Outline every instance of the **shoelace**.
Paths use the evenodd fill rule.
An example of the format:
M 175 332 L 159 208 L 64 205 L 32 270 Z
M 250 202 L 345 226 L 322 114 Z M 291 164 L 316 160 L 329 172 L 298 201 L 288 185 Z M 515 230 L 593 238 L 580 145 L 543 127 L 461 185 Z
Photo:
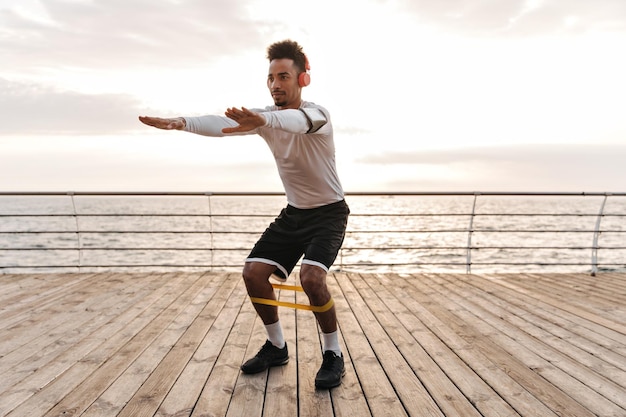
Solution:
M 271 357 L 272 355 L 272 349 L 277 349 L 268 340 L 262 347 L 259 352 L 258 351 L 257 357 L 264 358 Z
M 323 361 L 321 367 L 323 369 L 328 370 L 332 370 L 334 367 L 335 362 L 334 360 L 336 356 L 333 352 L 328 352 L 323 355 Z

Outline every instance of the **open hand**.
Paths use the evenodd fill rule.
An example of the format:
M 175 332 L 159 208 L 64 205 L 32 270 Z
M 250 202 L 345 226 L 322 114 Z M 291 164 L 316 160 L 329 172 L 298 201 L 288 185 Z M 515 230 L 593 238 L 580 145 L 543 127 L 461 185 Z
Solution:
M 186 124 L 185 119 L 181 117 L 177 118 L 163 118 L 144 116 L 139 116 L 139 120 L 143 123 L 147 125 L 152 126 L 156 128 L 167 130 L 181 130 L 185 128 Z
M 259 113 L 251 111 L 244 107 L 240 109 L 234 108 L 229 108 L 226 110 L 225 115 L 239 124 L 237 127 L 222 128 L 222 133 L 231 133 L 246 132 L 265 125 L 266 121 L 264 117 Z

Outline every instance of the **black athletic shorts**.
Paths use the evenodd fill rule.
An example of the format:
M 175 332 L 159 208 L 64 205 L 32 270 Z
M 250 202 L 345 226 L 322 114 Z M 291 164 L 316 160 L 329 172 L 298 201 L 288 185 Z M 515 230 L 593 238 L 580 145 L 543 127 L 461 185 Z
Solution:
M 319 266 L 328 272 L 336 258 L 343 241 L 350 211 L 345 199 L 328 205 L 310 209 L 299 209 L 289 205 L 283 209 L 277 218 L 269 225 L 256 244 L 245 262 L 259 262 L 277 266 L 274 275 L 285 281 L 296 265 L 299 259 L 304 255 L 302 263 Z

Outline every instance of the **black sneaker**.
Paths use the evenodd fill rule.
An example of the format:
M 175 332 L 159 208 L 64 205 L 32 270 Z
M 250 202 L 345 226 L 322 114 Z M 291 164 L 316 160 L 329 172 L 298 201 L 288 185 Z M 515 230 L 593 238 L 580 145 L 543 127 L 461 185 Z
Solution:
M 287 347 L 287 343 L 282 349 L 275 347 L 268 339 L 260 350 L 255 356 L 244 363 L 241 367 L 242 371 L 247 374 L 255 374 L 264 371 L 270 367 L 284 365 L 288 363 L 289 359 Z
M 315 379 L 315 384 L 316 388 L 326 389 L 340 386 L 342 377 L 345 375 L 344 361 L 343 356 L 338 356 L 332 351 L 326 351 L 323 355 L 323 361 L 319 371 L 318 372 Z

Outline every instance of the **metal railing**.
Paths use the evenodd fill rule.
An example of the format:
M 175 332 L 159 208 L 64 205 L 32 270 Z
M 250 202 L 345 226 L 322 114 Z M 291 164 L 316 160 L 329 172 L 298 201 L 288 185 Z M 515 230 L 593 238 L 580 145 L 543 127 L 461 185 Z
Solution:
M 626 193 L 492 192 L 409 192 L 393 193 L 372 192 L 368 193 L 346 193 L 352 211 L 346 239 L 335 264 L 341 270 L 374 271 L 477 271 L 583 270 L 594 275 L 599 271 L 626 271 Z M 283 193 L 203 192 L 0 192 L 0 271 L 5 273 L 54 270 L 84 271 L 117 269 L 148 270 L 184 269 L 188 268 L 222 270 L 239 269 L 252 245 L 285 203 Z

